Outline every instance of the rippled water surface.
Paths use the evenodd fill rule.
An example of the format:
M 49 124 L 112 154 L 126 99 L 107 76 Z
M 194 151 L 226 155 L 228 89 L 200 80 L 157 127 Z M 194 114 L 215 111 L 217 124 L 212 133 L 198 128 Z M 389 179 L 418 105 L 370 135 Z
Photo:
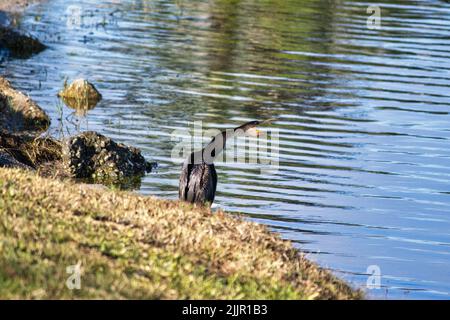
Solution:
M 218 163 L 219 184 L 216 205 L 229 211 L 242 212 L 255 221 L 267 224 L 307 252 L 310 258 L 333 270 L 356 285 L 366 287 L 368 265 L 380 266 L 382 288 L 368 291 L 370 296 L 386 298 L 450 298 L 450 3 L 443 1 L 391 1 L 384 3 L 349 1 L 294 1 L 218 0 L 209 2 L 124 0 L 52 0 L 28 10 L 19 25 L 41 39 L 51 48 L 28 60 L 3 60 L 0 69 L 18 88 L 26 91 L 52 115 L 54 133 L 60 130 L 57 94 L 65 78 L 85 77 L 95 83 L 104 96 L 104 100 L 83 119 L 70 114 L 72 110 L 63 108 L 63 119 L 83 130 L 93 129 L 125 143 L 140 147 L 147 158 L 159 162 L 159 170 L 142 178 L 140 192 L 175 200 L 180 169 L 169 157 L 175 142 L 170 139 L 174 129 L 187 129 L 193 120 L 201 120 L 207 128 L 228 128 L 252 119 L 277 118 L 273 125 L 280 133 L 280 166 L 277 173 L 264 173 L 250 166 Z M 381 30 L 367 29 L 368 5 L 381 6 Z

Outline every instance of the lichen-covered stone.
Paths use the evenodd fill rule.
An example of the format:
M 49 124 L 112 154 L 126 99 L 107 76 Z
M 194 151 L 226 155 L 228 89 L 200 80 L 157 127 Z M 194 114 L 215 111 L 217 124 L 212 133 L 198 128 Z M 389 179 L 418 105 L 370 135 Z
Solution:
M 43 109 L 42 109 L 29 97 L 13 88 L 9 82 L 4 78 L 0 76 L 0 128 L 12 131 L 37 131 L 46 130 L 50 124 L 50 119 Z
M 147 171 L 151 170 L 151 166 L 143 157 L 139 149 L 114 142 L 109 138 L 95 132 L 88 131 L 69 138 L 65 143 L 63 150 L 63 158 L 64 164 L 68 171 L 76 178 L 83 178 L 92 179 L 95 181 L 118 181 L 124 178 L 143 174 Z

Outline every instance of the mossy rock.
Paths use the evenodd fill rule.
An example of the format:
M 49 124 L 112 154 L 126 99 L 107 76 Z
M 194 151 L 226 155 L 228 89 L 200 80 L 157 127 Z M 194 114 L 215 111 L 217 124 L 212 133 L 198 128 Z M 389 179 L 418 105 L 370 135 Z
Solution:
M 86 111 L 94 108 L 97 104 L 103 97 L 93 84 L 88 81 L 84 79 L 78 79 L 73 81 L 70 85 L 64 84 L 64 89 L 59 92 L 58 95 L 68 107 L 77 110 L 82 110 Z

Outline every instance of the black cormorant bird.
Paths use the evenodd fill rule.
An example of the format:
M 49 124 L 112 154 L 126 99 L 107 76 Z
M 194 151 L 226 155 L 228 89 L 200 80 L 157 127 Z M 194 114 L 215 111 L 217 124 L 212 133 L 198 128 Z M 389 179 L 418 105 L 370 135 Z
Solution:
M 185 201 L 198 204 L 207 204 L 211 205 L 214 201 L 217 183 L 217 176 L 213 160 L 222 152 L 225 147 L 227 139 L 240 135 L 251 136 L 255 137 L 259 136 L 261 132 L 255 127 L 268 122 L 272 120 L 267 120 L 263 121 L 251 121 L 233 129 L 223 131 L 214 137 L 210 143 L 203 149 L 190 154 L 183 164 L 179 185 L 179 199 Z

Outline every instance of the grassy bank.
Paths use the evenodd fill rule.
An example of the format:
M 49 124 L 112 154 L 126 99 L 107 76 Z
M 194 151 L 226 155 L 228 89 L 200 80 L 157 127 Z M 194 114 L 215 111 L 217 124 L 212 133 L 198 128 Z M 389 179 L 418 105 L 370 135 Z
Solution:
M 161 298 L 226 299 L 230 298 L 337 299 L 360 298 L 360 293 L 354 291 L 341 281 L 303 257 L 286 242 L 260 225 L 232 217 L 222 212 L 211 214 L 209 210 L 196 208 L 190 205 L 122 192 L 101 190 L 90 187 L 41 178 L 25 171 L 0 168 L 0 298 Z M 80 290 L 68 290 L 65 285 L 67 277 L 66 267 L 80 262 L 83 271 Z

